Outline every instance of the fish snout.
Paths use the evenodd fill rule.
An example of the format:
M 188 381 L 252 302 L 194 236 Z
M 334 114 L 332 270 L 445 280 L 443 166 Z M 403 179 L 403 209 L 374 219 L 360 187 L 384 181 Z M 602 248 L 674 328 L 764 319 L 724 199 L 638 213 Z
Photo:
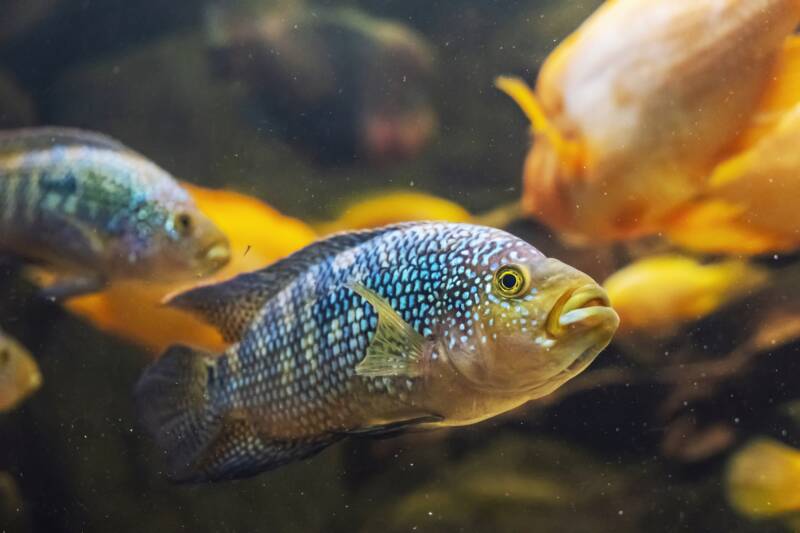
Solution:
M 546 324 L 546 330 L 551 336 L 556 337 L 562 336 L 566 331 L 579 327 L 583 329 L 592 329 L 599 328 L 606 329 L 613 333 L 619 324 L 619 318 L 616 312 L 611 308 L 609 299 L 604 289 L 594 283 L 575 288 L 571 288 L 564 292 L 556 301 L 547 317 Z
M 227 239 L 223 238 L 202 249 L 197 255 L 197 259 L 203 274 L 210 274 L 219 270 L 223 267 L 230 261 L 231 255 L 230 245 Z

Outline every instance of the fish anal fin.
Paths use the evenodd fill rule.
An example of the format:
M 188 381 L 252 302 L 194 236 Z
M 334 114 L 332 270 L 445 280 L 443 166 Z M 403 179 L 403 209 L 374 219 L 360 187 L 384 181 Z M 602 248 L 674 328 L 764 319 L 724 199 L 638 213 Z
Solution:
M 341 433 L 345 435 L 358 437 L 379 438 L 391 437 L 397 434 L 411 429 L 420 427 L 421 425 L 442 422 L 444 419 L 441 415 L 430 414 L 422 416 L 379 425 L 368 426 L 345 431 Z
M 372 305 L 378 315 L 377 329 L 367 349 L 366 356 L 356 367 L 356 373 L 361 376 L 370 377 L 390 377 L 394 376 L 417 377 L 421 375 L 423 370 L 423 357 L 425 340 L 423 336 L 402 319 L 386 300 L 374 291 L 361 283 L 350 284 L 351 289 Z
M 271 439 L 259 435 L 256 429 L 248 420 L 234 416 L 229 416 L 224 419 L 221 430 L 216 437 L 196 458 L 192 463 L 183 465 L 172 465 L 182 467 L 171 472 L 171 480 L 181 483 L 218 482 L 251 477 L 289 463 L 309 458 L 318 453 L 341 438 L 335 435 L 312 439 L 285 440 Z

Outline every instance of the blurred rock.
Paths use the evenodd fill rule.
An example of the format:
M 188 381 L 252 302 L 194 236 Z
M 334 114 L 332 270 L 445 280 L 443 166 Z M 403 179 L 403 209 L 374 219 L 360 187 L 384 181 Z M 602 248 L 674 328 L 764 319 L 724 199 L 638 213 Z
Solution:
M 13 77 L 7 72 L 0 69 L 0 129 L 9 129 L 33 125 L 36 120 L 36 112 L 34 103 L 28 94 L 21 88 Z
M 0 44 L 23 34 L 51 13 L 63 0 L 5 0 L 2 7 L 3 11 L 3 15 L 0 19 Z
M 361 161 L 383 163 L 415 157 L 428 144 L 437 120 L 429 96 L 434 69 L 434 52 L 423 37 L 401 22 L 376 18 L 355 9 L 296 8 L 241 13 L 219 7 L 209 11 L 210 55 L 211 68 L 219 77 L 244 86 L 248 94 L 248 112 L 252 123 L 300 148 L 316 160 L 326 163 L 350 163 Z

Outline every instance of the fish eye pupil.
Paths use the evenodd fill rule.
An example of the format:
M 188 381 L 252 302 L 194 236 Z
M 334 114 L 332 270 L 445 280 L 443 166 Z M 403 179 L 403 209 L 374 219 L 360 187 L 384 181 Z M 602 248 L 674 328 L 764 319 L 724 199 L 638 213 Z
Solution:
M 526 286 L 525 275 L 518 267 L 512 266 L 505 266 L 497 270 L 494 278 L 494 282 L 496 289 L 502 296 L 509 297 L 517 297 L 526 291 Z
M 503 287 L 509 290 L 514 289 L 517 284 L 517 278 L 513 273 L 507 272 L 501 276 L 501 283 Z
M 182 235 L 187 235 L 191 231 L 192 225 L 192 220 L 190 215 L 186 213 L 181 213 L 176 216 L 174 223 L 177 231 Z

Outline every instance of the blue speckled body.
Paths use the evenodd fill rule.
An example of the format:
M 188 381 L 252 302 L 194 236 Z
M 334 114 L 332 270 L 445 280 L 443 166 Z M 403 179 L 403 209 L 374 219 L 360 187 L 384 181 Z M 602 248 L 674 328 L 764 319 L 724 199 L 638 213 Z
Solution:
M 497 255 L 515 246 L 520 254 L 538 253 L 530 245 L 506 233 L 476 226 L 447 224 L 421 224 L 387 230 L 356 246 L 318 262 L 289 284 L 265 306 L 243 338 L 217 364 L 221 403 L 252 414 L 253 422 L 276 437 L 307 437 L 325 431 L 339 431 L 390 422 L 405 416 L 426 414 L 414 407 L 414 391 L 424 383 L 424 377 L 380 377 L 366 378 L 356 375 L 355 366 L 362 361 L 375 332 L 378 317 L 374 307 L 350 287 L 358 281 L 384 298 L 403 320 L 424 337 L 434 339 L 436 333 L 448 348 L 480 342 L 475 336 L 473 315 L 486 294 L 486 285 L 491 286 L 492 273 L 498 266 Z M 378 401 L 383 408 L 374 409 Z
M 254 473 L 312 453 L 347 434 L 378 432 L 402 426 L 431 427 L 469 424 L 492 416 L 548 392 L 564 381 L 568 361 L 545 357 L 536 366 L 548 369 L 545 375 L 495 358 L 496 350 L 525 359 L 525 350 L 553 342 L 541 335 L 541 327 L 554 299 L 539 292 L 549 283 L 594 283 L 587 276 L 543 255 L 526 242 L 500 230 L 464 224 L 409 223 L 367 232 L 344 234 L 317 243 L 260 272 L 179 295 L 173 304 L 202 313 L 235 342 L 220 358 L 204 358 L 201 365 L 178 346 L 144 374 L 137 393 L 144 407 L 146 421 L 168 451 L 176 478 L 189 480 L 230 478 Z M 410 328 L 395 344 L 409 348 L 387 372 L 369 373 L 360 367 L 373 348 L 385 316 L 394 313 Z M 495 294 L 493 280 L 499 267 L 506 264 L 529 265 L 533 286 L 517 299 L 504 299 Z M 194 383 L 198 387 L 193 393 L 176 393 L 173 383 Z

